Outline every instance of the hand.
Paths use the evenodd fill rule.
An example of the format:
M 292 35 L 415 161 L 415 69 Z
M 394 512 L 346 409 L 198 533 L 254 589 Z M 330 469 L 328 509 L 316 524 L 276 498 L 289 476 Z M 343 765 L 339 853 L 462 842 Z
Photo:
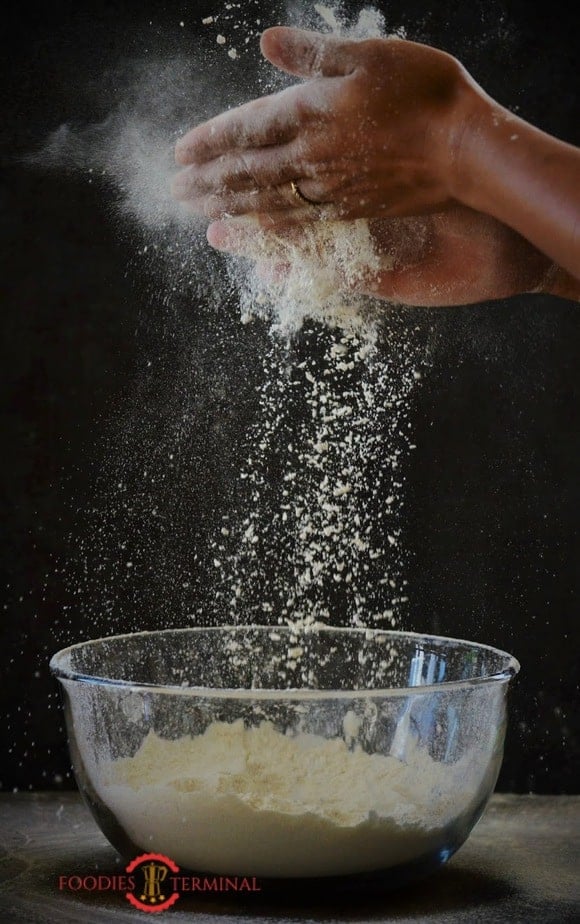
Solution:
M 411 215 L 437 209 L 451 203 L 455 152 L 472 99 L 483 94 L 456 59 L 438 49 L 394 38 L 353 41 L 296 29 L 277 27 L 266 31 L 261 38 L 264 57 L 282 70 L 311 80 L 227 112 L 190 131 L 176 146 L 176 161 L 185 167 L 174 181 L 174 195 L 196 211 L 211 218 L 266 212 L 277 224 L 303 223 L 320 217 L 348 219 Z M 312 208 L 292 192 L 292 180 L 307 199 L 323 204 L 323 209 Z
M 448 210 L 420 218 L 376 220 L 370 221 L 370 229 L 376 251 L 381 257 L 384 269 L 369 269 L 363 284 L 357 276 L 357 290 L 401 304 L 417 306 L 443 306 L 460 305 L 502 298 L 533 291 L 542 291 L 543 281 L 548 278 L 551 262 L 517 233 L 488 216 L 462 206 L 456 206 Z M 215 248 L 259 260 L 258 273 L 266 282 L 280 281 L 289 270 L 288 252 L 306 247 L 312 250 L 313 226 L 272 229 L 264 217 L 214 222 L 208 230 L 208 240 Z M 321 252 L 319 243 L 317 256 L 321 264 L 333 258 L 334 254 Z M 259 253 L 269 253 L 266 261 Z M 343 276 L 344 289 L 348 286 Z
M 556 263 L 549 290 L 564 297 L 579 299 L 580 150 L 545 134 L 504 109 L 482 91 L 457 60 L 438 49 L 394 38 L 355 42 L 295 29 L 273 28 L 262 34 L 262 51 L 270 62 L 290 73 L 310 80 L 230 111 L 192 130 L 176 145 L 176 161 L 185 168 L 175 177 L 174 194 L 195 211 L 212 219 L 257 213 L 273 230 L 310 225 L 317 220 L 379 219 L 423 215 L 430 245 L 415 256 L 413 274 L 408 263 L 399 265 L 375 282 L 378 293 L 413 304 L 460 304 L 538 289 L 528 278 L 535 265 Z M 524 262 L 519 268 L 514 259 L 519 253 Z

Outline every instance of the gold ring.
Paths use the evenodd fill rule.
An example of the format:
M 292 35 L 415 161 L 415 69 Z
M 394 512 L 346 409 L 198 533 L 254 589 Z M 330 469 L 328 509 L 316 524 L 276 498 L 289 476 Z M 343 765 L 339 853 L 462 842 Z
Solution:
M 290 181 L 290 186 L 293 194 L 296 199 L 303 204 L 307 204 L 311 206 L 319 206 L 321 203 L 315 201 L 310 199 L 303 194 L 300 189 L 296 181 L 292 180 L 294 181 Z

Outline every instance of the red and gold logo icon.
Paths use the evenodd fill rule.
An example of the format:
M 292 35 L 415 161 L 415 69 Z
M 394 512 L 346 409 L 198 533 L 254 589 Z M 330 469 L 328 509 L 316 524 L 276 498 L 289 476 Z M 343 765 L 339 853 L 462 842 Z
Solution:
M 132 875 L 134 888 L 126 894 L 127 900 L 136 908 L 142 911 L 154 913 L 160 912 L 168 909 L 179 899 L 179 893 L 171 890 L 171 874 L 178 874 L 180 869 L 172 860 L 161 854 L 151 853 L 138 856 L 126 868 L 127 874 Z

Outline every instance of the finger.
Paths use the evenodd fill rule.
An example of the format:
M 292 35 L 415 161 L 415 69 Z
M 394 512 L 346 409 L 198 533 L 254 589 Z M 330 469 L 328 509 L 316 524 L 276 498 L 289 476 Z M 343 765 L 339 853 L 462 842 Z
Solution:
M 323 76 L 330 77 L 347 75 L 353 72 L 357 66 L 356 43 L 325 34 L 287 27 L 274 27 L 264 31 L 261 40 L 261 49 L 263 54 L 272 64 L 288 73 L 305 78 Z
M 272 214 L 278 211 L 285 211 L 297 203 L 290 184 L 282 184 L 281 186 L 240 191 L 236 193 L 223 192 L 205 197 L 203 209 L 206 217 L 213 220 L 231 216 L 242 216 L 257 213 Z
M 256 148 L 268 145 L 283 144 L 295 137 L 298 131 L 300 119 L 293 100 L 300 87 L 292 87 L 280 93 L 254 100 L 241 106 L 223 113 L 191 130 L 176 143 L 175 158 L 178 165 L 202 164 L 230 151 Z M 303 114 L 304 104 L 300 109 Z
M 330 220 L 339 217 L 340 208 L 329 203 L 325 203 L 318 206 L 296 197 L 291 184 L 285 183 L 275 187 L 252 189 L 233 193 L 225 192 L 207 195 L 196 199 L 188 199 L 188 203 L 192 206 L 193 210 L 213 220 L 235 216 L 244 216 L 257 213 L 268 216 L 272 224 L 282 227 L 303 223 L 309 223 L 323 219 Z
M 210 194 L 218 194 L 223 191 L 234 192 L 247 191 L 289 183 L 296 176 L 297 166 L 297 154 L 293 145 L 282 146 L 225 154 L 221 157 L 206 164 L 187 167 L 175 176 L 172 183 L 172 195 L 178 200 L 185 201 Z
M 268 251 L 268 262 L 283 265 L 287 264 L 289 248 L 294 248 L 304 240 L 304 224 L 299 223 L 278 225 L 272 222 L 269 216 L 257 214 L 256 215 L 213 221 L 207 229 L 207 241 L 216 249 L 247 257 L 251 257 L 264 261 L 264 251 Z
M 255 272 L 258 279 L 266 285 L 276 285 L 282 282 L 290 274 L 291 266 L 288 262 L 261 261 L 257 261 L 255 265 Z
M 213 222 L 207 229 L 207 239 L 211 246 L 218 250 L 272 264 L 284 262 L 287 244 L 286 235 L 273 232 L 270 226 L 266 226 L 263 216 L 253 215 Z
M 256 236 L 261 234 L 261 226 L 256 218 L 246 218 L 238 221 L 230 220 L 212 222 L 208 227 L 206 236 L 209 244 L 214 248 L 218 250 L 235 254 L 241 256 L 250 256 L 255 250 L 255 242 Z

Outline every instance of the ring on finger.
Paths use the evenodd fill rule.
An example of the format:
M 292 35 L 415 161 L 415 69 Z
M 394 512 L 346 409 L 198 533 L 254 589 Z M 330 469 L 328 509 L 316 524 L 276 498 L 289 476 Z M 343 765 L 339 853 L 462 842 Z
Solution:
M 302 193 L 296 181 L 290 181 L 290 186 L 293 196 L 297 200 L 302 204 L 306 204 L 317 207 L 322 204 L 310 199 Z

